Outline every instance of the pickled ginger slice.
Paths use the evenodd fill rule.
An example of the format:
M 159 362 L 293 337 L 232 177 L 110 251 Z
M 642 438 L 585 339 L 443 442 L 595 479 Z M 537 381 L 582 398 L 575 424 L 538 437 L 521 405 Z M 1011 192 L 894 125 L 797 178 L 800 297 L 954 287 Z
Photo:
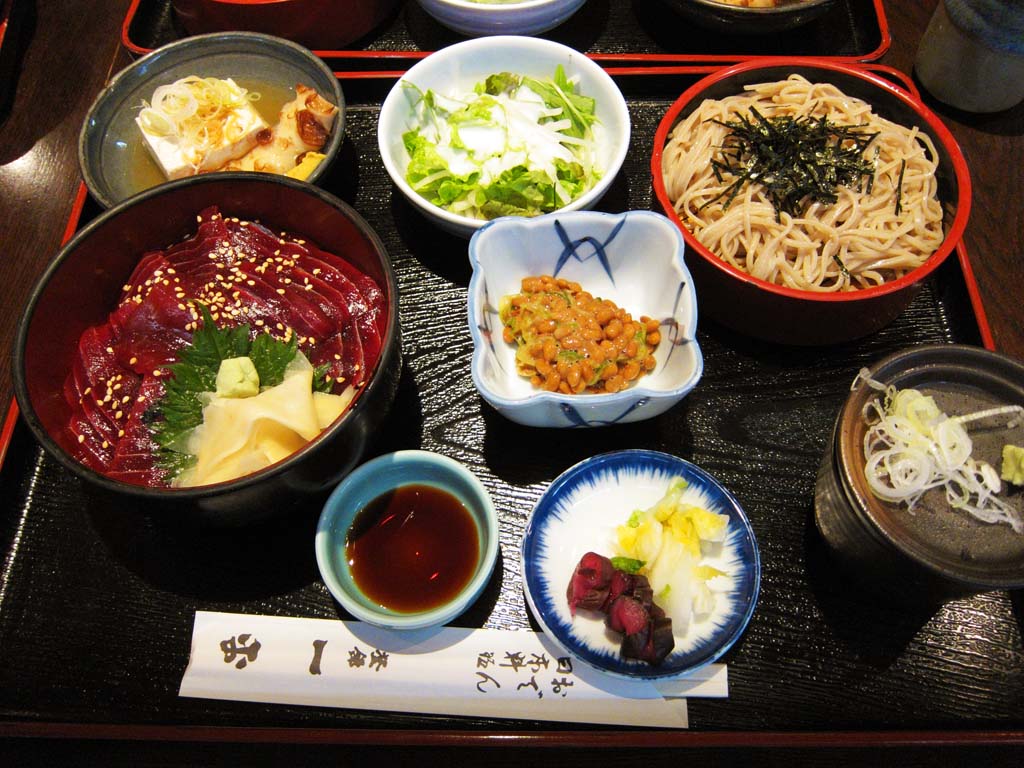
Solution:
M 188 441 L 188 452 L 197 456 L 195 465 L 181 474 L 175 484 L 183 487 L 227 481 L 262 469 L 287 457 L 321 433 L 321 419 L 329 417 L 332 412 L 341 413 L 345 406 L 340 401 L 318 410 L 312 387 L 314 370 L 304 356 L 297 354 L 286 370 L 282 384 L 266 389 L 253 397 L 235 398 L 212 395 L 203 410 L 203 423 L 194 430 Z

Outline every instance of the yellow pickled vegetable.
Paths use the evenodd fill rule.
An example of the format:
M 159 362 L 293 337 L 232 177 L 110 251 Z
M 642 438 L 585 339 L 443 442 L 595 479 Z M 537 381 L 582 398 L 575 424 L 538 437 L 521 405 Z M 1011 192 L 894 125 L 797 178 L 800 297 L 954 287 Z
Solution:
M 684 632 L 692 615 L 708 613 L 713 609 L 715 597 L 706 582 L 727 573 L 701 563 L 703 542 L 708 545 L 724 541 L 729 517 L 714 513 L 692 503 L 693 496 L 684 501 L 688 485 L 682 478 L 673 478 L 663 496 L 648 509 L 634 511 L 627 522 L 614 530 L 618 556 L 640 562 L 638 573 L 646 576 L 659 604 L 673 620 L 675 627 Z
M 1024 485 L 1024 447 L 1008 444 L 1003 446 L 1002 455 L 1001 478 L 1002 479 L 1014 485 Z

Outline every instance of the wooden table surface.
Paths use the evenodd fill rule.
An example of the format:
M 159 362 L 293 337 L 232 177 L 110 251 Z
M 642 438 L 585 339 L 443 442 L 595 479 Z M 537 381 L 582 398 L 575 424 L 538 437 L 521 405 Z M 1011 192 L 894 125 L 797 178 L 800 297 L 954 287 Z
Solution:
M 32 285 L 59 247 L 79 183 L 77 136 L 88 106 L 112 72 L 126 61 L 119 46 L 120 28 L 130 0 L 13 0 L 13 14 L 0 61 L 0 276 L 5 295 L 0 307 L 0 337 L 11 340 Z M 993 115 L 970 115 L 927 99 L 959 141 L 973 176 L 974 200 L 966 240 L 982 303 L 989 321 L 997 350 L 1024 360 L 1024 308 L 1021 304 L 1024 248 L 1024 172 L 1024 105 Z M 171 744 L 158 754 L 127 745 L 117 746 L 50 744 L 49 764 L 77 764 L 101 760 L 106 764 L 227 764 L 227 754 L 210 745 L 196 749 Z M 935 0 L 892 0 L 885 5 L 893 43 L 881 62 L 911 73 L 917 45 L 935 6 Z M 988 751 L 964 750 L 953 755 L 924 745 L 899 758 L 908 765 L 929 764 L 967 765 L 979 757 L 991 764 L 1013 764 L 1013 748 Z M 276 762 L 292 759 L 298 747 L 266 747 L 235 754 L 251 762 L 258 757 Z M 11 356 L 0 354 L 0 403 L 7 405 L 12 399 Z M 855 750 L 842 751 L 844 764 L 874 764 L 879 756 Z M 307 762 L 334 762 L 342 752 L 325 749 L 303 753 Z M 717 749 L 706 756 L 715 764 L 738 764 L 743 757 Z M 792 762 L 792 750 L 761 754 L 759 761 L 768 764 Z M 501 762 L 500 752 L 476 749 L 473 758 Z M 834 758 L 802 756 L 803 764 L 834 764 Z M 594 759 L 562 754 L 560 761 L 577 766 Z M 653 755 L 634 760 L 618 752 L 615 760 L 648 765 Z M 353 747 L 343 754 L 372 756 L 372 748 Z M 22 743 L 16 764 L 32 764 Z M 529 756 L 515 762 L 534 762 Z

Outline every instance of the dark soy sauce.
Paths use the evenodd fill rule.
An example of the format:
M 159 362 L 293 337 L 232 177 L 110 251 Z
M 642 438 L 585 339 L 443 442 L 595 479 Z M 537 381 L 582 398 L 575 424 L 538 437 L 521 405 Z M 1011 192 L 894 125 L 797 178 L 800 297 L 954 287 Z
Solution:
M 479 558 L 478 532 L 474 519 L 460 500 L 446 491 L 428 485 L 410 484 L 390 491 L 374 499 L 356 514 L 346 542 L 346 555 L 354 581 L 364 594 L 384 607 L 402 613 L 415 613 L 434 609 L 451 600 L 467 585 L 476 570 Z

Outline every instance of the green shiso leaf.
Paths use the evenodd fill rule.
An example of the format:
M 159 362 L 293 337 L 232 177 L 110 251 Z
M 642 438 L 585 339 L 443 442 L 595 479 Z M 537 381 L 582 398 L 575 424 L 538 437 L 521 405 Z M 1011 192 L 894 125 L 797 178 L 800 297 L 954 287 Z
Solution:
M 253 338 L 248 354 L 258 374 L 261 388 L 276 386 L 283 382 L 286 368 L 295 357 L 297 350 L 297 340 L 294 333 L 289 334 L 288 342 L 280 340 L 267 333 L 263 333 Z
M 156 459 L 157 466 L 165 470 L 173 477 L 194 463 L 196 458 L 187 452 L 188 437 L 202 422 L 208 393 L 216 392 L 216 378 L 222 360 L 246 356 L 252 360 L 263 386 L 275 386 L 283 381 L 285 369 L 297 353 L 297 342 L 293 333 L 286 343 L 264 332 L 250 342 L 250 327 L 246 324 L 230 328 L 218 328 L 206 306 L 196 301 L 203 323 L 194 331 L 191 343 L 180 351 L 179 362 L 167 366 L 170 375 L 164 382 L 165 395 L 151 405 L 146 414 L 146 420 L 159 447 Z
M 312 387 L 314 392 L 319 392 L 328 394 L 332 394 L 333 383 L 327 379 L 327 374 L 330 369 L 329 364 L 324 364 L 316 367 L 314 370 L 313 382 Z

